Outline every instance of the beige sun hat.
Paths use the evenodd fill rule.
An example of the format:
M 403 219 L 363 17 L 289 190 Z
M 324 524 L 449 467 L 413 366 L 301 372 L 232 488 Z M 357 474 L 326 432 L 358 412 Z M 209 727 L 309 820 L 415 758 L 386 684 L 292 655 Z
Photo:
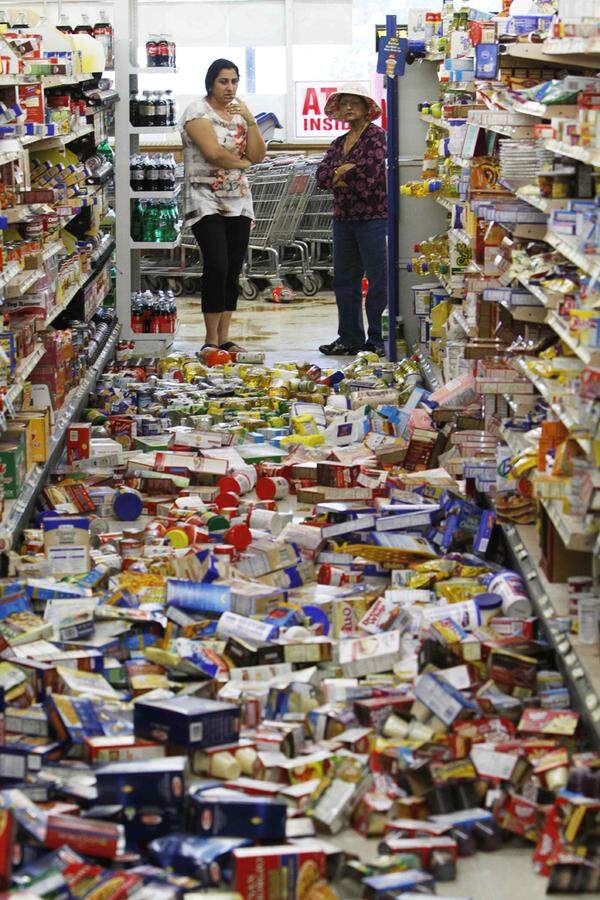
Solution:
M 341 96 L 349 94 L 360 97 L 367 102 L 368 110 L 368 117 L 373 121 L 381 116 L 382 111 L 378 104 L 371 98 L 368 92 L 362 84 L 355 82 L 349 82 L 343 84 L 338 91 L 330 95 L 325 106 L 325 113 L 329 118 L 336 119 L 340 119 L 339 103 Z

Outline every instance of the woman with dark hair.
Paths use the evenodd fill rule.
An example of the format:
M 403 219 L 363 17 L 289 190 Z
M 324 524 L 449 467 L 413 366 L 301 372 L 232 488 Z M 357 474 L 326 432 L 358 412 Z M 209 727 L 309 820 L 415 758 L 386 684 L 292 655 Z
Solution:
M 205 80 L 206 96 L 191 103 L 187 108 L 180 122 L 185 168 L 185 221 L 190 225 L 201 250 L 203 259 L 202 306 L 206 330 L 205 347 L 214 347 L 227 350 L 243 349 L 229 339 L 230 321 L 236 308 L 239 290 L 239 278 L 248 244 L 253 211 L 252 199 L 245 171 L 249 166 L 264 159 L 266 147 L 254 117 L 244 102 L 235 98 L 239 83 L 239 68 L 228 59 L 217 59 L 208 68 Z

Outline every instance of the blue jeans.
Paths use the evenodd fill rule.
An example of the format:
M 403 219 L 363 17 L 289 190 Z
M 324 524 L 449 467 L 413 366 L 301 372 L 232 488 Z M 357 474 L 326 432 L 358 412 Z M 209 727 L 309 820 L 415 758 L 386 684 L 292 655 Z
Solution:
M 382 343 L 381 316 L 387 304 L 387 255 L 386 246 L 387 220 L 383 219 L 355 221 L 333 220 L 333 260 L 334 266 L 333 287 L 338 308 L 339 324 L 338 332 L 340 340 L 348 347 L 362 347 L 365 342 L 365 333 L 363 324 L 361 282 L 364 274 L 370 283 L 365 305 L 368 325 L 368 339 L 373 342 Z

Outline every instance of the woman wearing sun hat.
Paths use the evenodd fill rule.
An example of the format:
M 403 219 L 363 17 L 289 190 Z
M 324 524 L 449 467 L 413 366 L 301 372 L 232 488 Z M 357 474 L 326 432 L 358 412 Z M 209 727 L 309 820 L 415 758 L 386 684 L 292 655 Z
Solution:
M 384 355 L 381 327 L 381 317 L 387 303 L 387 261 L 386 238 L 387 229 L 386 142 L 385 130 L 373 123 L 381 114 L 381 110 L 361 84 L 344 84 L 340 90 L 330 95 L 325 108 L 326 115 L 348 123 L 350 130 L 333 141 L 317 171 L 317 182 L 322 189 L 332 190 L 334 199 L 333 226 L 333 257 L 334 271 L 333 284 L 338 310 L 338 337 L 332 343 L 320 346 L 318 350 L 327 355 L 353 355 L 365 348 Z M 369 283 L 366 305 L 369 340 L 365 340 L 362 307 L 362 279 L 365 274 Z

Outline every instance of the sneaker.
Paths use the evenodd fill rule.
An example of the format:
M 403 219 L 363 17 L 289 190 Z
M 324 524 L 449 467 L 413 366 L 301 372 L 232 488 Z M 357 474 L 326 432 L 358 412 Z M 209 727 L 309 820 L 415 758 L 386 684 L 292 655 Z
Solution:
M 322 354 L 330 356 L 354 356 L 359 352 L 361 348 L 346 346 L 338 337 L 336 340 L 329 344 L 319 346 L 319 350 Z
M 385 347 L 383 342 L 378 342 L 369 340 L 364 344 L 363 350 L 376 353 L 381 357 L 385 357 Z

